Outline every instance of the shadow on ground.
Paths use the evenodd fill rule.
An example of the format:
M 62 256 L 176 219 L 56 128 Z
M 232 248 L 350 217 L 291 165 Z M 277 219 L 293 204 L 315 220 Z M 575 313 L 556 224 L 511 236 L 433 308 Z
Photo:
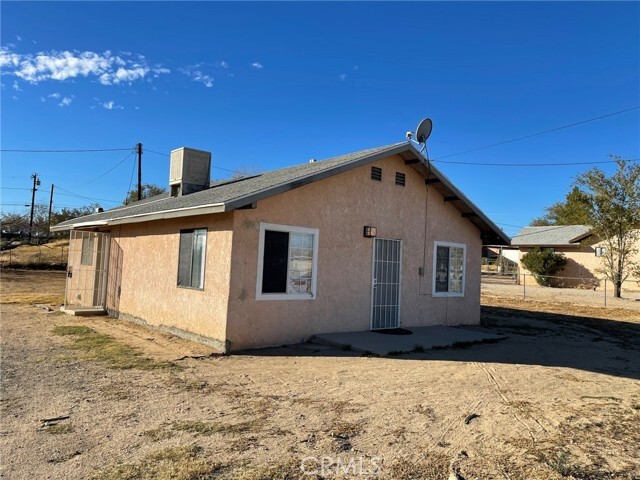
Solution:
M 532 312 L 498 307 L 482 307 L 482 325 L 477 327 L 460 327 L 508 336 L 507 340 L 496 343 L 480 344 L 386 356 L 390 360 L 428 360 L 517 364 L 571 368 L 640 380 L 640 323 L 581 317 L 560 314 Z M 295 345 L 246 351 L 236 354 L 259 356 L 320 356 L 356 357 L 368 355 L 339 348 L 312 344 Z

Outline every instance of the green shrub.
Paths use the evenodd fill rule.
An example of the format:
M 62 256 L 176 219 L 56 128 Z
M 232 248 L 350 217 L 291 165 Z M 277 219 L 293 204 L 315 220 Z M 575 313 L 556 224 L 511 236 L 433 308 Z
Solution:
M 563 255 L 555 253 L 549 249 L 545 249 L 535 248 L 521 257 L 522 264 L 533 274 L 538 284 L 546 286 L 550 286 L 551 282 L 548 276 L 552 276 L 563 269 L 566 266 L 567 260 Z

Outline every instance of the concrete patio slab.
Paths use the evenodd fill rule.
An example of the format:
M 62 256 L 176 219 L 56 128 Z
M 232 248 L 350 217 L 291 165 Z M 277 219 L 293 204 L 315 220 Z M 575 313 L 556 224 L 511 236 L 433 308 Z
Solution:
M 458 346 L 468 344 L 499 341 L 508 337 L 501 335 L 493 334 L 461 327 L 433 326 L 404 329 L 412 333 L 403 335 L 387 334 L 382 331 L 375 332 L 371 331 L 334 333 L 315 335 L 311 338 L 311 342 L 350 349 L 355 351 L 368 352 L 379 355 L 385 355 L 432 349 Z
M 77 316 L 103 316 L 108 314 L 105 309 L 101 307 L 88 307 L 66 306 L 60 307 L 60 311 L 70 315 Z

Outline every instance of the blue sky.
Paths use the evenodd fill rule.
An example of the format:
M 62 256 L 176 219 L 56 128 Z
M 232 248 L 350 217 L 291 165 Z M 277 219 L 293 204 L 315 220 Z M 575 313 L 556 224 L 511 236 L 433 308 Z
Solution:
M 483 163 L 537 163 L 607 161 L 609 154 L 640 159 L 640 118 L 639 109 L 513 143 L 448 157 L 453 154 L 573 123 L 640 105 L 640 6 L 639 2 L 405 3 L 255 3 L 1 2 L 1 149 L 81 149 L 128 148 L 141 141 L 144 145 L 143 181 L 166 186 L 168 179 L 168 155 L 171 149 L 188 146 L 213 152 L 213 177 L 224 178 L 237 169 L 267 170 L 401 141 L 426 116 L 435 122 L 428 149 L 437 166 L 511 236 L 552 203 L 562 199 L 575 176 L 590 166 L 519 168 L 443 163 L 436 160 Z M 135 156 L 131 156 L 103 177 L 96 179 L 130 154 L 126 151 L 58 154 L 2 152 L 1 191 L 2 211 L 23 210 L 30 201 L 30 175 L 37 171 L 42 183 L 35 202 L 47 203 L 51 183 L 60 189 L 53 203 L 58 206 L 79 206 L 97 199 L 106 209 L 121 203 L 130 185 Z

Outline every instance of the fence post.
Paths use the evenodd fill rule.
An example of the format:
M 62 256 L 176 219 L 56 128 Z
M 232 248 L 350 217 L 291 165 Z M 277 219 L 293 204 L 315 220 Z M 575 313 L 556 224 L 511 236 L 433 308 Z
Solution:
M 606 308 L 607 304 L 607 280 L 605 277 L 604 282 L 604 305 Z
M 9 266 L 13 265 L 12 264 L 12 249 L 9 249 Z
M 523 300 L 526 300 L 526 274 L 523 274 Z

